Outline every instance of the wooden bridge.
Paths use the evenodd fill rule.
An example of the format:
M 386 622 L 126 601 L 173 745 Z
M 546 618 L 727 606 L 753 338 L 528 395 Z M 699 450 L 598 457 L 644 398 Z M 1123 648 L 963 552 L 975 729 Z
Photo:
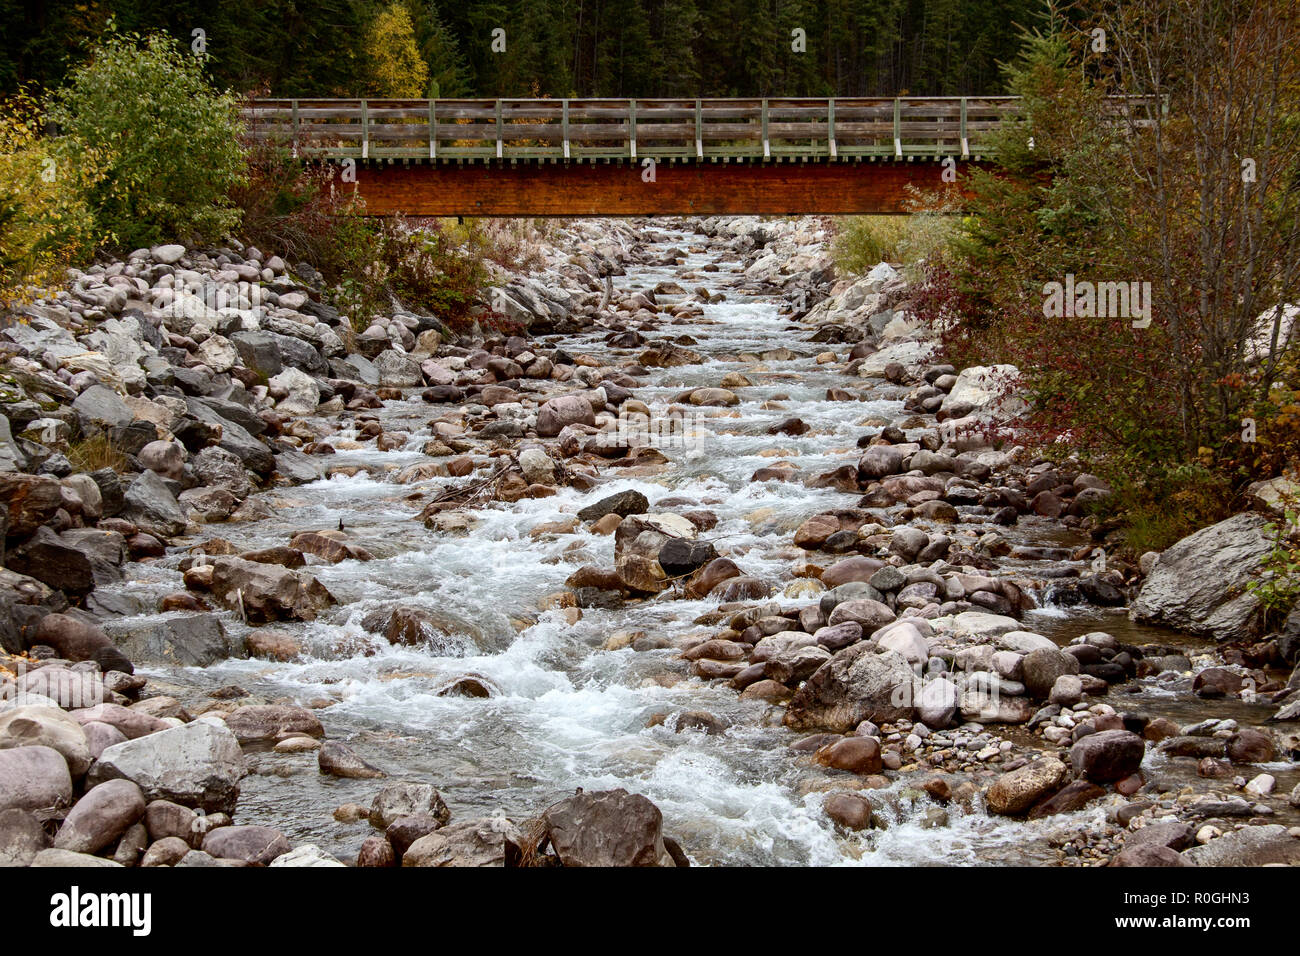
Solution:
M 350 164 L 368 215 L 451 216 L 576 216 L 580 215 L 902 213 L 907 184 L 939 187 L 944 169 L 955 170 L 960 184 L 963 167 L 987 158 L 986 135 L 1019 106 L 1015 97 L 633 100 L 612 99 L 418 100 L 374 99 L 252 100 L 242 113 L 252 137 L 285 142 L 303 160 Z

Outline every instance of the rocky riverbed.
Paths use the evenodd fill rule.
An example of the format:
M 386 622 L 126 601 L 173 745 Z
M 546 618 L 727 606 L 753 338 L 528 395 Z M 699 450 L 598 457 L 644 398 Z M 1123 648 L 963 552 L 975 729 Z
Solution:
M 529 335 L 458 337 L 432 317 L 396 312 L 353 334 L 306 270 L 254 249 L 159 247 L 73 277 L 59 299 L 37 302 L 1 331 L 0 501 L 7 505 L 0 585 L 0 863 L 12 865 L 528 865 L 913 864 L 1220 865 L 1300 862 L 1299 616 L 1277 634 L 1258 634 L 1255 600 L 1241 588 L 1266 554 L 1273 486 L 1256 489 L 1259 506 L 1129 566 L 1112 554 L 1088 507 L 1110 490 L 1073 460 L 1044 460 L 1005 435 L 1018 401 L 1001 387 L 1013 367 L 954 369 L 935 357 L 933 334 L 910 318 L 907 284 L 886 265 L 859 279 L 835 281 L 823 222 L 736 219 L 575 223 L 550 243 L 539 275 L 501 275 L 492 301 Z

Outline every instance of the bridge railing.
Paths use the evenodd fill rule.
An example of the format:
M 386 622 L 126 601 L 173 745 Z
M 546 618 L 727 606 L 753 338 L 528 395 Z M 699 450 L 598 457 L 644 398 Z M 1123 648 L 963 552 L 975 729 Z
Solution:
M 952 157 L 975 160 L 987 155 L 986 134 L 1019 108 L 1015 97 L 680 99 L 434 99 L 267 99 L 248 101 L 242 113 L 253 137 L 288 142 L 301 157 L 452 161 L 497 160 L 636 161 L 645 158 L 700 161 L 866 158 L 880 160 Z

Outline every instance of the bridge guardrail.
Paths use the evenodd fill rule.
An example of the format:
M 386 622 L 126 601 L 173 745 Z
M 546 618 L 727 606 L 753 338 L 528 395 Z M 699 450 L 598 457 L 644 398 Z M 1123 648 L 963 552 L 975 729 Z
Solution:
M 638 161 L 646 157 L 686 161 L 803 160 L 955 158 L 982 159 L 984 136 L 1018 108 L 1015 97 L 676 99 L 507 99 L 503 100 L 267 99 L 248 101 L 242 113 L 253 137 L 290 142 L 300 157 L 451 161 L 502 160 Z

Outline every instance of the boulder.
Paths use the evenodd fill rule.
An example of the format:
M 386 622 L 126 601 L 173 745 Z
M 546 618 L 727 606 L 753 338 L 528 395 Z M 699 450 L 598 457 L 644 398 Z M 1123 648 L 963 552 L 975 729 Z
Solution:
M 895 620 L 894 612 L 886 605 L 876 600 L 865 598 L 844 601 L 834 607 L 828 618 L 828 624 L 833 626 L 849 622 L 858 623 L 862 628 L 864 635 L 870 635 L 885 625 Z
M 1136 734 L 1126 730 L 1106 730 L 1081 737 L 1073 746 L 1070 753 L 1070 760 L 1076 775 L 1096 783 L 1108 783 L 1121 780 L 1137 772 L 1145 754 L 1145 742 Z
M 102 676 L 97 672 L 54 665 L 48 665 L 23 673 L 16 683 L 20 693 L 38 695 L 48 698 L 67 710 L 94 706 L 103 702 L 107 693 Z
M 81 724 L 65 711 L 50 706 L 28 705 L 15 707 L 0 712 L 0 750 L 34 746 L 47 747 L 56 751 L 63 757 L 73 778 L 81 778 L 92 764 L 89 743 Z
M 1057 649 L 1038 648 L 1026 654 L 1021 662 L 1022 682 L 1029 694 L 1038 699 L 1043 699 L 1049 697 L 1058 678 L 1064 675 L 1078 674 L 1080 666 L 1077 658 Z
M 233 332 L 227 337 L 237 351 L 245 367 L 262 375 L 269 379 L 279 374 L 283 368 L 283 361 L 275 339 L 270 333 L 258 330 Z
M 925 680 L 917 701 L 918 719 L 931 729 L 943 729 L 954 723 L 958 712 L 960 695 L 957 686 L 948 679 L 940 677 Z
M 423 385 L 423 375 L 418 362 L 406 355 L 390 349 L 382 352 L 375 358 L 374 365 L 379 377 L 378 385 L 388 388 L 413 388 Z
M 369 823 L 378 829 L 385 830 L 398 819 L 416 814 L 428 814 L 446 825 L 452 815 L 435 787 L 430 784 L 403 781 L 386 785 L 374 798 L 369 815 Z
M 445 826 L 417 840 L 410 845 L 402 857 L 402 867 L 482 867 L 505 866 L 505 843 L 519 844 L 523 836 L 514 824 L 503 816 L 472 819 Z
M 24 867 L 30 865 L 40 852 L 50 847 L 51 841 L 40 821 L 32 812 L 23 809 L 11 808 L 0 811 L 0 869 L 11 867 Z
M 1187 536 L 1162 553 L 1130 608 L 1130 616 L 1134 621 L 1165 625 L 1221 640 L 1241 640 L 1253 635 L 1258 619 L 1259 599 L 1245 587 L 1256 577 L 1273 544 L 1267 529 L 1268 518 L 1254 513 L 1242 513 Z
M 848 736 L 840 739 L 819 750 L 815 756 L 816 761 L 832 769 L 841 770 L 857 774 L 879 774 L 883 768 L 880 743 L 874 737 Z
M 896 652 L 862 642 L 838 652 L 798 689 L 789 704 L 783 722 L 794 730 L 824 730 L 846 734 L 865 719 L 881 722 L 912 718 L 919 693 L 919 680 L 905 658 Z
M 1183 867 L 1196 865 L 1187 856 L 1168 847 L 1146 844 L 1127 846 L 1112 858 L 1108 865 L 1114 867 L 1138 867 L 1142 868 L 1165 867 Z
M 122 515 L 142 530 L 166 537 L 176 536 L 184 532 L 187 523 L 183 509 L 161 478 L 154 471 L 146 470 L 129 485 L 125 493 L 125 504 Z
M 54 847 L 75 852 L 95 854 L 115 841 L 144 816 L 146 805 L 142 790 L 133 782 L 119 779 L 107 781 L 89 790 L 73 807 L 65 819 L 54 840 Z
M 645 797 L 622 789 L 601 792 L 579 793 L 549 807 L 542 817 L 551 849 L 564 867 L 618 867 L 667 865 L 671 859 L 663 842 L 662 815 L 658 808 Z
M 413 843 L 442 827 L 445 823 L 427 812 L 397 818 L 385 831 L 385 837 L 398 858 L 402 857 Z
M 595 416 L 591 403 L 585 397 L 578 395 L 559 396 L 546 402 L 538 410 L 536 431 L 540 437 L 556 437 L 566 426 L 577 424 L 595 426 Z
M 384 772 L 368 763 L 347 746 L 337 741 L 325 741 L 318 752 L 318 764 L 321 774 L 352 779 L 372 779 L 386 776 Z
M 1066 765 L 1054 757 L 1045 757 L 1012 771 L 1003 774 L 986 790 L 985 801 L 990 812 L 1001 815 L 1019 815 L 1025 813 L 1034 805 L 1056 793 L 1069 781 L 1070 773 Z
M 228 636 L 219 618 L 214 614 L 194 614 L 109 625 L 109 632 L 120 650 L 137 663 L 202 667 L 240 655 L 240 650 Z
M 292 705 L 265 704 L 261 705 L 248 705 L 237 708 L 226 715 L 226 725 L 234 734 L 239 744 L 262 744 L 275 743 L 293 736 L 324 737 L 324 730 L 318 718 L 310 710 Z
M 835 792 L 827 795 L 823 804 L 823 808 L 828 817 L 838 825 L 848 830 L 859 831 L 868 829 L 872 826 L 874 807 L 868 799 L 857 793 L 849 792 Z
M 1252 728 L 1246 728 L 1229 736 L 1226 742 L 1226 755 L 1234 763 L 1238 764 L 1270 762 L 1277 758 L 1277 749 L 1272 737 L 1268 733 Z
M 1291 835 L 1286 826 L 1274 825 L 1247 826 L 1215 838 L 1204 844 L 1187 850 L 1183 855 L 1198 866 L 1252 867 L 1274 864 L 1293 866 L 1300 864 L 1300 840 Z
M 92 855 L 52 847 L 39 852 L 30 865 L 34 867 L 67 869 L 76 868 L 123 867 L 121 863 Z
M 1125 843 L 1126 847 L 1145 845 L 1165 847 L 1177 851 L 1182 851 L 1196 844 L 1194 829 L 1186 823 L 1176 820 L 1151 823 L 1129 834 Z
M 103 703 L 96 706 L 72 711 L 69 716 L 82 726 L 87 727 L 92 724 L 97 724 L 110 726 L 122 734 L 124 739 L 135 739 L 168 729 L 172 726 L 159 717 L 114 703 Z
M 211 830 L 203 839 L 202 850 L 215 858 L 240 860 L 248 864 L 266 866 L 292 849 L 283 833 L 273 827 L 256 825 L 232 825 Z
M 80 393 L 71 405 L 72 409 L 77 415 L 83 432 L 92 434 L 98 431 L 105 431 L 130 424 L 134 419 L 134 414 L 119 394 L 112 389 L 102 384 L 94 384 Z
M 72 802 L 72 781 L 67 763 L 61 753 L 47 746 L 37 745 L 0 750 L 0 811 L 15 809 L 29 811 L 44 816 L 57 813 Z
M 40 527 L 33 536 L 6 556 L 6 565 L 15 572 L 26 575 L 70 596 L 83 597 L 95 588 L 95 574 L 90 559 L 80 550 L 67 544 L 50 527 Z
M 298 867 L 344 867 L 343 863 L 314 844 L 304 844 L 278 856 L 268 865 L 273 868 Z
M 186 456 L 185 449 L 179 442 L 159 440 L 147 443 L 136 456 L 142 467 L 149 470 L 166 479 L 179 480 L 183 477 Z
M 286 368 L 270 379 L 267 385 L 278 394 L 283 391 L 286 397 L 279 400 L 276 405 L 276 410 L 279 414 L 291 417 L 307 417 L 315 414 L 320 401 L 320 387 L 313 378 L 297 368 Z
M 330 592 L 309 573 L 232 557 L 213 558 L 212 592 L 226 607 L 241 611 L 249 623 L 267 623 L 278 620 L 314 620 L 319 611 L 337 602 Z
M 10 538 L 19 539 L 28 537 L 50 521 L 63 503 L 63 489 L 58 480 L 47 476 L 30 475 L 11 471 L 0 471 L 0 503 L 7 507 L 7 533 Z
M 54 648 L 62 659 L 76 662 L 100 659 L 104 652 L 115 648 L 114 644 L 99 626 L 81 616 L 53 612 L 42 618 L 31 643 L 48 645 Z
M 621 517 L 643 514 L 649 511 L 649 504 L 644 494 L 634 490 L 627 490 L 606 497 L 578 511 L 578 518 L 585 522 L 595 521 L 609 514 L 615 514 Z
M 130 780 L 140 787 L 148 800 L 166 800 L 209 813 L 232 813 L 238 797 L 240 781 L 246 773 L 245 761 L 235 734 L 225 726 L 207 719 L 200 719 L 187 724 L 115 745 L 106 749 L 91 769 L 87 779 L 92 785 L 119 778 Z

